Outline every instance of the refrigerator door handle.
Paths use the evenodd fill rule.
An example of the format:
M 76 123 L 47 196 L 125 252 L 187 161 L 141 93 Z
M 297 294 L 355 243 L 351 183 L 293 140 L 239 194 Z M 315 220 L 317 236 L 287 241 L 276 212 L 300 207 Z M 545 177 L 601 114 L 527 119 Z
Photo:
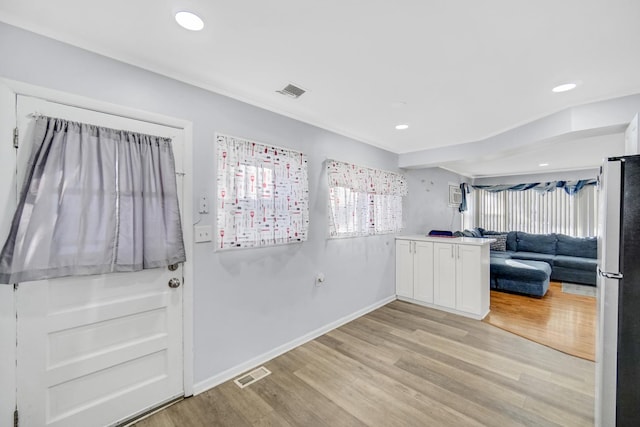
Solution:
M 605 272 L 598 268 L 598 276 L 599 274 L 602 278 L 603 277 L 611 279 L 622 279 L 624 274 L 620 273 Z

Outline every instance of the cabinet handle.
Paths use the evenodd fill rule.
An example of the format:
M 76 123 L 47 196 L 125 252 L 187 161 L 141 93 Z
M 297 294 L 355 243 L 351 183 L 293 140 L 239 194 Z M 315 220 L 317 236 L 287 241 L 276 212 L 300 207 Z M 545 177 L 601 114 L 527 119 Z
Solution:
M 417 242 L 412 242 L 413 244 L 413 253 L 415 254 L 417 251 L 416 246 Z
M 454 254 L 453 245 L 451 245 L 451 258 L 454 258 Z
M 457 246 L 457 256 L 459 260 L 460 258 L 460 246 Z

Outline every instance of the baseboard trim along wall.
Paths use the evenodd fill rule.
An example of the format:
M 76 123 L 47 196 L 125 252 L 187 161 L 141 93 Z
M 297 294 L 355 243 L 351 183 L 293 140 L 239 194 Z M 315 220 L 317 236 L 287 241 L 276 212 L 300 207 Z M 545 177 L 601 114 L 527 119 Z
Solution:
M 383 306 L 397 299 L 395 294 L 369 306 L 341 318 L 278 347 L 272 350 L 231 368 L 219 374 L 202 381 L 194 384 L 194 396 L 219 385 L 241 374 L 265 363 L 274 358 L 283 354 L 324 334 Z

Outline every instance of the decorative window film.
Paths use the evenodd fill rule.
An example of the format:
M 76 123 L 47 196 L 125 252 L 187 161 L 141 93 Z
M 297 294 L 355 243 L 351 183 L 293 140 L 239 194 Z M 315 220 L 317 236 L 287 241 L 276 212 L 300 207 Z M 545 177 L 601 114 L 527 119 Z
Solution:
M 303 153 L 225 135 L 217 134 L 217 223 L 218 249 L 261 247 L 305 241 L 307 237 L 308 223 L 308 194 L 307 157 Z
M 363 236 L 396 232 L 402 229 L 402 197 L 407 195 L 407 183 L 405 177 L 396 173 L 369 168 L 332 160 L 327 160 L 327 169 L 329 184 L 329 225 L 330 237 L 344 237 Z

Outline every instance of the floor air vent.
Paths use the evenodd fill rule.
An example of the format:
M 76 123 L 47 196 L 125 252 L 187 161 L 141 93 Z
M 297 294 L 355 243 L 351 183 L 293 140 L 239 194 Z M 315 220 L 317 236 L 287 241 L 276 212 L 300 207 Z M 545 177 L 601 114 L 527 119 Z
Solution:
M 281 90 L 275 91 L 283 95 L 289 96 L 290 97 L 296 99 L 298 98 L 306 92 L 305 90 L 292 84 L 289 84 Z
M 244 388 L 265 377 L 272 373 L 263 366 L 262 366 L 234 380 L 234 381 L 240 388 Z

